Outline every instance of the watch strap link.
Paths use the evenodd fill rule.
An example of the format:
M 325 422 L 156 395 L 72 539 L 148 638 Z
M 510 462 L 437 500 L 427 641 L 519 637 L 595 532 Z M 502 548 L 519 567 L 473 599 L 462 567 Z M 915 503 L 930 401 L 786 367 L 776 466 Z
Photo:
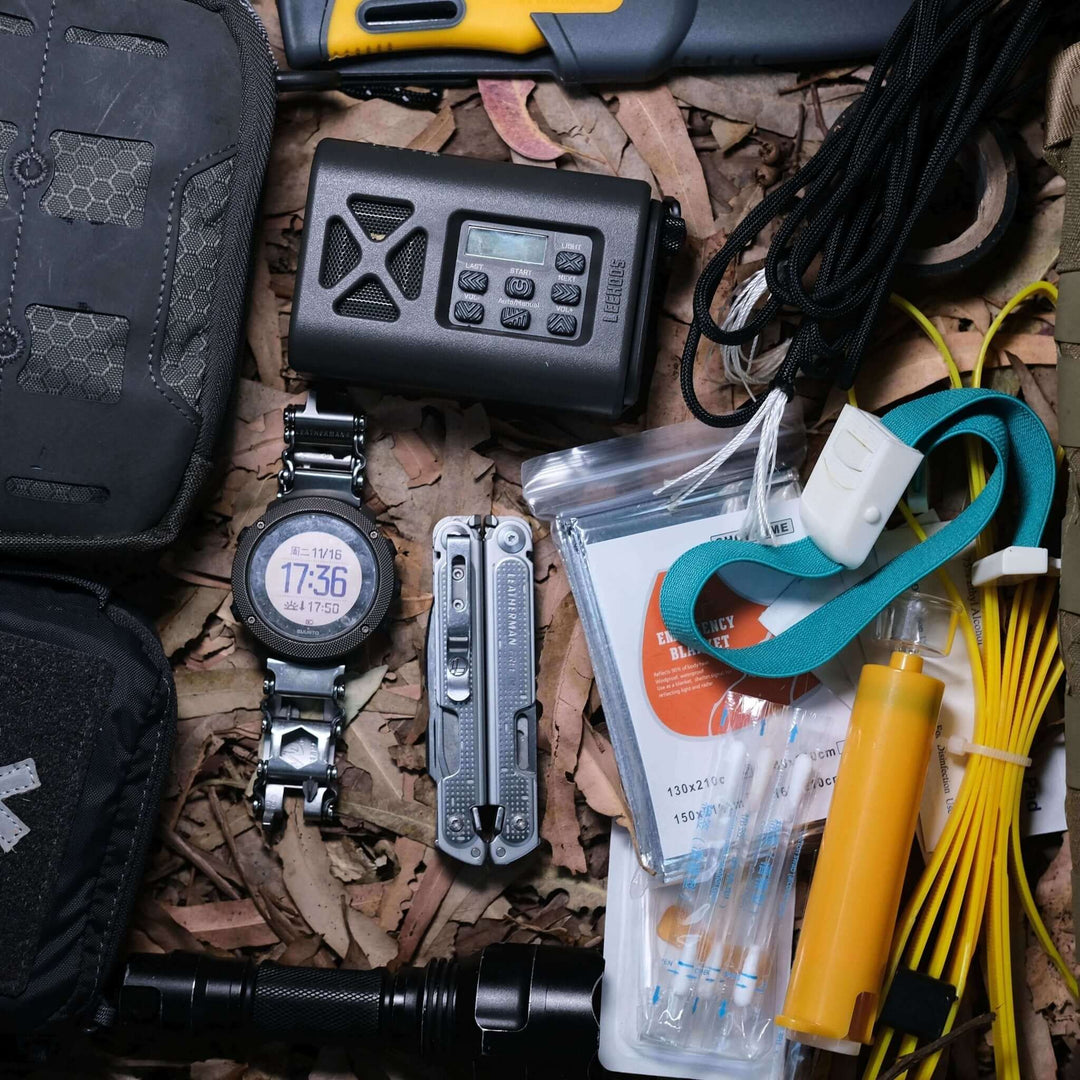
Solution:
M 363 415 L 348 409 L 335 409 L 324 399 L 321 404 L 316 390 L 311 390 L 303 407 L 289 406 L 284 413 L 285 449 L 282 456 L 282 468 L 279 474 L 279 498 L 302 495 L 325 495 L 361 505 L 366 466 L 366 421 Z
M 283 818 L 285 797 L 292 793 L 303 798 L 305 823 L 317 825 L 330 823 L 335 817 L 338 792 L 335 759 L 336 743 L 343 730 L 345 718 L 341 704 L 344 697 L 344 665 L 322 668 L 310 667 L 270 658 L 265 685 L 266 697 L 263 704 L 262 747 L 253 793 L 253 807 L 264 828 L 271 829 Z

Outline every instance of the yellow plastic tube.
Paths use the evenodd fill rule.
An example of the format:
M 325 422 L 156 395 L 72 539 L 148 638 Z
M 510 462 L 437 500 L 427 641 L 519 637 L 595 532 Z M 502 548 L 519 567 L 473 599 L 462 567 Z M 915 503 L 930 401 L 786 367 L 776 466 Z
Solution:
M 942 682 L 923 673 L 921 656 L 895 651 L 888 666 L 869 664 L 863 668 L 813 879 L 783 1011 L 776 1019 L 797 1041 L 852 1055 L 871 1040 L 884 978 L 944 686 Z

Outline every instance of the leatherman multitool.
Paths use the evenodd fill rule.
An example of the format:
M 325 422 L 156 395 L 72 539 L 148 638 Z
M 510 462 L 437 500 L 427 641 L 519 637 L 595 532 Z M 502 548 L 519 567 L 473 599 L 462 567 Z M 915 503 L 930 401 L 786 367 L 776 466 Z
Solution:
M 434 532 L 434 603 L 428 638 L 428 680 L 431 709 L 429 737 L 429 771 L 437 783 L 437 847 L 448 855 L 473 865 L 512 863 L 538 846 L 536 759 L 537 720 L 532 545 L 530 525 L 520 518 L 446 517 Z

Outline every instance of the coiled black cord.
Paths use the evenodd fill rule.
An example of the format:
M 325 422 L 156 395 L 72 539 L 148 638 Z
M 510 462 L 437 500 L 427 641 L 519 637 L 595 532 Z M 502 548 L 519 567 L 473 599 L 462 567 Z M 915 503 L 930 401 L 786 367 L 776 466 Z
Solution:
M 688 408 L 697 419 L 713 427 L 739 427 L 751 419 L 766 399 L 763 395 L 727 415 L 712 414 L 700 403 L 694 384 L 696 357 L 702 335 L 719 344 L 738 345 L 754 339 L 784 308 L 800 312 L 803 319 L 771 384 L 792 396 L 798 372 L 829 379 L 844 390 L 852 385 L 910 234 L 944 173 L 984 114 L 1003 99 L 1015 74 L 1039 36 L 1053 0 L 916 0 L 886 45 L 861 96 L 839 119 L 814 157 L 746 216 L 703 272 L 695 290 L 693 312 L 681 366 L 681 386 Z M 740 330 L 723 331 L 709 312 L 729 264 L 753 243 L 763 228 L 779 215 L 784 215 L 764 261 L 769 297 Z M 818 265 L 809 285 L 808 272 L 817 259 Z

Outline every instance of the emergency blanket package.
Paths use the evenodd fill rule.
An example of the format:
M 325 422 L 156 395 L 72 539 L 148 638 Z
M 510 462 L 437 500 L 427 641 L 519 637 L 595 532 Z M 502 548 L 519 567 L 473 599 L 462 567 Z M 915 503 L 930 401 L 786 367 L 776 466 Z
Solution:
M 552 534 L 567 569 L 589 647 L 620 774 L 632 814 L 642 865 L 668 882 L 680 878 L 690 852 L 702 799 L 714 779 L 706 766 L 715 739 L 725 734 L 731 721 L 724 703 L 730 691 L 812 711 L 832 735 L 829 765 L 822 764 L 816 787 L 802 808 L 803 822 L 823 819 L 850 709 L 832 689 L 847 690 L 820 671 L 790 679 L 756 679 L 683 645 L 667 631 L 659 611 L 659 595 L 668 568 L 690 547 L 718 537 L 736 535 L 745 516 L 752 471 L 753 441 L 689 498 L 677 503 L 655 489 L 716 450 L 717 432 L 685 423 L 553 454 L 524 463 L 524 494 L 536 516 L 551 521 Z M 723 646 L 755 643 L 770 635 L 761 619 L 792 581 L 786 575 L 739 566 L 738 573 L 714 578 L 695 612 L 703 633 Z M 768 501 L 768 517 L 777 543 L 791 542 L 803 535 L 798 509 L 799 482 L 793 468 L 779 468 Z M 802 428 L 789 423 L 780 435 L 780 461 L 796 466 L 804 453 Z
M 253 232 L 275 113 L 275 65 L 263 28 L 247 0 L 0 0 L 0 368 L 0 550 L 21 555 L 53 555 L 96 550 L 154 550 L 172 542 L 211 469 L 211 459 L 230 398 L 242 328 Z
M 176 700 L 170 667 L 156 636 L 147 624 L 113 601 L 107 588 L 72 576 L 0 567 L 0 911 L 0 1041 L 21 1052 L 107 1019 L 106 987 L 115 967 L 158 818 L 159 804 L 175 734 Z

